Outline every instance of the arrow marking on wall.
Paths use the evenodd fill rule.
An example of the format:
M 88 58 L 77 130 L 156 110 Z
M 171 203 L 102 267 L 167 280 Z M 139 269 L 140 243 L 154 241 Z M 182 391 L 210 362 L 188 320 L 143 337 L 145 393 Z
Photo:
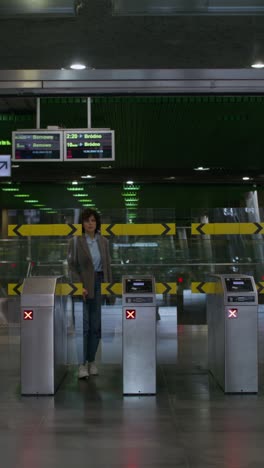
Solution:
M 156 294 L 177 294 L 177 284 L 175 283 L 161 282 L 163 283 L 156 283 Z
M 202 229 L 205 224 L 203 224 L 205 223 L 201 224 L 196 228 L 199 233 L 204 235 L 205 233 Z
M 114 283 L 110 283 L 106 288 L 106 289 L 109 293 L 110 294 L 114 294 L 113 290 L 112 292 L 112 287 L 116 284 Z
M 166 289 L 164 290 L 163 294 L 167 294 L 172 289 L 171 286 L 170 287 L 168 283 L 160 283 L 164 285 Z
M 56 287 L 56 295 L 69 296 L 82 295 L 83 290 L 83 286 L 82 283 L 58 283 Z
M 11 236 L 27 237 L 28 236 L 62 236 L 67 237 L 74 236 L 78 236 L 82 234 L 81 224 L 25 224 L 21 225 L 8 225 L 8 235 Z
M 82 283 L 61 283 L 56 285 L 56 295 L 68 296 L 68 295 L 72 296 L 77 295 L 82 295 L 83 286 Z M 8 285 L 8 295 L 21 295 L 23 283 L 19 283 L 15 284 L 11 283 L 9 284 Z
M 76 228 L 73 224 L 69 224 L 67 225 L 71 228 L 71 232 L 67 235 L 69 236 L 74 235 L 74 232 L 75 234 L 77 230 L 77 226 Z
M 23 283 L 19 283 L 13 288 L 15 289 L 13 289 L 16 294 L 19 295 L 20 295 L 22 291 L 22 287 Z
M 72 289 L 72 291 L 68 294 L 72 296 L 73 295 L 78 291 L 78 289 L 73 283 L 69 283 L 69 285 Z
M 22 291 L 22 289 L 23 283 L 11 283 L 9 284 L 8 285 L 8 295 L 20 295 Z
M 124 236 L 124 235 L 128 236 L 147 235 L 159 236 L 170 235 L 175 235 L 176 231 L 176 225 L 173 223 L 163 223 L 141 224 L 132 224 L 102 224 L 101 229 L 102 235 L 120 236 Z
M 123 291 L 122 290 L 122 283 L 102 283 L 101 286 L 101 293 L 104 295 L 122 295 Z M 156 283 L 156 294 L 176 294 L 177 292 L 177 284 L 175 283 L 168 283 L 165 282 L 161 283 Z
M 167 235 L 168 231 L 169 233 L 171 229 L 167 224 L 162 224 L 162 226 L 163 226 L 165 230 L 161 233 L 162 236 Z
M 17 225 L 13 230 L 13 231 L 17 236 L 22 237 L 24 236 L 19 232 L 19 229 L 23 226 L 21 225 Z
M 110 235 L 114 235 L 114 231 L 113 233 L 112 229 L 115 225 L 116 224 L 111 224 L 106 228 L 106 232 Z
M 204 292 L 203 287 L 206 283 L 205 282 L 201 282 L 197 287 L 197 290 L 201 293 L 205 293 L 205 290 Z
M 262 282 L 257 282 L 256 285 L 258 292 L 258 294 L 261 294 L 264 289 L 264 286 L 260 283 Z
M 253 233 L 256 234 L 260 233 L 263 229 L 263 227 L 258 223 L 254 223 L 254 224 L 257 228 L 257 230 Z

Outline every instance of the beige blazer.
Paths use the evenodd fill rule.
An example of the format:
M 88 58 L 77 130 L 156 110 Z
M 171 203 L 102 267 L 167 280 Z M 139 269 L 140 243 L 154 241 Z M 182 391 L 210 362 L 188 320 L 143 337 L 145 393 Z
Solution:
M 68 253 L 68 263 L 72 282 L 79 282 L 83 283 L 83 287 L 88 290 L 88 298 L 94 298 L 94 285 L 95 277 L 92 259 L 85 235 L 82 236 L 71 239 L 69 244 Z M 104 237 L 98 234 L 98 246 L 100 251 L 103 270 L 103 282 L 112 282 L 111 263 L 109 248 L 109 241 Z

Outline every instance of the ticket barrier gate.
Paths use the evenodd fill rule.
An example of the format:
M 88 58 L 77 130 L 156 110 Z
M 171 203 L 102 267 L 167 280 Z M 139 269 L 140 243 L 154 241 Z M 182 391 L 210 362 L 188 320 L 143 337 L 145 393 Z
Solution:
M 123 276 L 122 280 L 123 290 L 122 304 L 123 342 L 123 394 L 129 395 L 142 394 L 156 394 L 156 302 L 155 281 L 153 276 Z
M 54 395 L 67 370 L 67 328 L 66 305 L 66 297 L 61 295 L 60 286 L 63 277 L 55 277 L 40 276 L 36 277 L 29 277 L 24 280 L 21 298 L 21 395 Z
M 253 277 L 245 275 L 232 275 L 213 275 L 213 281 L 215 282 L 214 293 L 207 296 L 208 345 L 208 355 L 209 369 L 220 385 L 225 393 L 258 393 L 258 299 L 256 287 Z

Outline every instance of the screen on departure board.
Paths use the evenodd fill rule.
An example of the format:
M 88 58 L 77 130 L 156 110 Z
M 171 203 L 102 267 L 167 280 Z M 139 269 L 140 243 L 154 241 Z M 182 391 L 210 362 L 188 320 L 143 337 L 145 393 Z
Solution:
M 63 159 L 63 132 L 58 130 L 23 130 L 12 132 L 12 159 L 18 161 L 30 162 L 39 161 L 37 162 L 44 161 L 55 162 Z
M 64 131 L 64 159 L 67 161 L 83 161 L 87 160 L 98 161 L 109 161 L 115 159 L 114 135 L 114 131 L 108 130 L 95 130 L 97 129 L 89 130 L 86 129 L 80 130 L 71 129 L 73 130 Z

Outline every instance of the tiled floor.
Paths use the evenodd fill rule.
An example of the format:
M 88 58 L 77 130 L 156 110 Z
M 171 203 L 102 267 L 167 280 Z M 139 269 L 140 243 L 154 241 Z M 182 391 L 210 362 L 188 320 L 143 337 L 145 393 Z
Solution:
M 157 396 L 122 397 L 122 369 L 119 363 L 99 363 L 100 375 L 84 381 L 77 381 L 75 365 L 71 365 L 67 376 L 54 397 L 21 397 L 19 391 L 19 337 L 14 329 L 6 335 L 4 327 L 0 332 L 0 452 L 1 468 L 109 468 L 113 467 L 124 468 L 264 468 L 264 401 L 263 382 L 260 365 L 260 390 L 258 395 L 225 395 L 207 371 L 207 327 L 203 325 L 171 327 L 171 317 L 164 312 L 159 323 L 159 354 Z M 262 327 L 260 322 L 260 351 L 262 340 Z M 76 338 L 72 334 L 68 341 Z M 173 357 L 169 359 L 170 349 Z

